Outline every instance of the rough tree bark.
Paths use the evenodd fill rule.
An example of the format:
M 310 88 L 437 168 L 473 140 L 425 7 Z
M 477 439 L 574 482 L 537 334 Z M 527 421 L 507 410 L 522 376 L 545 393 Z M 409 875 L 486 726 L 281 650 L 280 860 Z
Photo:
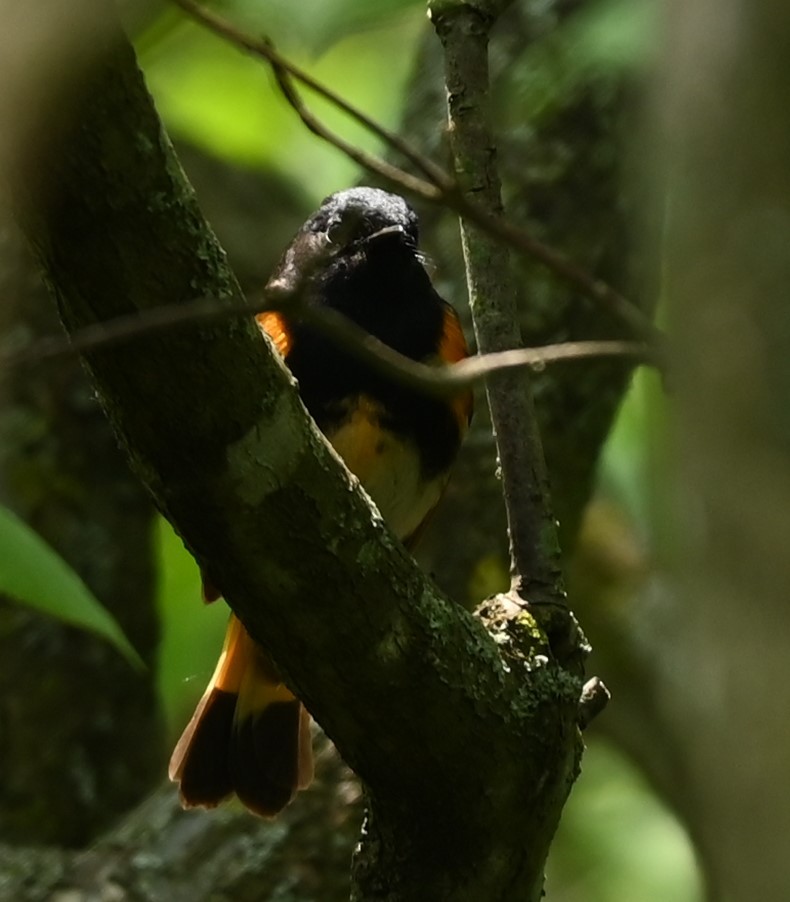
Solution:
M 358 784 L 324 738 L 316 749 L 316 783 L 272 825 L 253 817 L 234 805 L 210 813 L 181 810 L 174 786 L 163 786 L 88 849 L 74 854 L 55 847 L 0 846 L 0 902 L 94 902 L 98 899 L 131 899 L 143 902 L 251 902 L 292 897 L 307 902 L 348 902 L 350 848 L 358 837 L 361 818 Z
M 119 349 L 90 354 L 88 362 L 106 407 L 137 470 L 198 559 L 255 636 L 271 651 L 288 679 L 368 787 L 371 803 L 365 842 L 378 862 L 375 872 L 357 871 L 357 886 L 366 899 L 537 897 L 542 861 L 573 775 L 579 747 L 576 725 L 580 681 L 547 655 L 547 646 L 528 615 L 495 620 L 496 643 L 479 622 L 439 596 L 369 510 L 305 416 L 286 373 L 247 319 L 237 319 L 136 340 Z M 32 162 L 44 177 L 34 204 L 23 203 L 27 229 L 44 260 L 68 328 L 206 293 L 229 305 L 239 294 L 164 139 L 128 49 L 120 44 L 95 72 L 71 122 L 57 140 L 58 157 L 42 155 Z M 167 262 L 155 266 L 157 250 L 165 252 Z

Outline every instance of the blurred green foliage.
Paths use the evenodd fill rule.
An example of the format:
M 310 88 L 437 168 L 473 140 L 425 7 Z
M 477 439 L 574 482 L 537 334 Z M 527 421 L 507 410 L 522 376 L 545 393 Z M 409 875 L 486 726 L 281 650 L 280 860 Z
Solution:
M 354 164 L 306 131 L 282 99 L 266 67 L 169 11 L 138 39 L 142 65 L 168 129 L 232 163 L 259 166 L 301 186 L 313 201 L 354 182 L 358 175 Z M 550 859 L 549 898 L 569 902 L 694 902 L 703 896 L 690 844 L 681 827 L 626 760 L 603 742 L 595 742 L 584 759 L 584 772 L 574 790 Z M 396 127 L 424 13 L 424 4 L 406 0 L 325 0 L 314 2 L 232 0 L 221 9 L 253 33 L 265 34 L 289 57 L 384 124 Z M 220 647 L 228 612 L 223 602 L 202 606 L 198 572 L 190 557 L 167 525 L 159 525 L 161 637 L 159 684 L 172 735 L 176 736 L 208 681 Z M 530 92 L 529 109 L 538 110 L 559 91 L 571 90 L 592 66 L 640 66 L 650 49 L 656 0 L 606 0 L 586 7 L 559 39 L 533 49 L 512 78 L 513 95 Z M 639 372 L 611 437 L 601 467 L 601 490 L 624 507 L 646 535 L 656 494 L 654 478 L 664 428 L 660 385 L 651 373 Z M 379 151 L 378 142 L 323 103 L 309 97 L 311 107 L 343 137 L 368 150 Z
M 661 377 L 654 369 L 643 367 L 636 371 L 629 391 L 607 441 L 599 468 L 599 487 L 609 498 L 621 505 L 640 532 L 643 540 L 654 539 L 650 534 L 661 520 L 662 494 L 660 488 L 667 465 L 666 453 L 670 423 L 666 411 L 666 396 Z
M 548 119 L 567 106 L 568 97 L 583 92 L 591 77 L 602 70 L 640 70 L 646 68 L 656 48 L 654 37 L 657 24 L 657 0 L 600 0 L 584 7 L 553 32 L 525 49 L 519 60 L 519 65 L 511 67 L 504 73 L 495 98 L 498 125 L 509 132 L 539 126 L 541 119 Z M 524 121 L 526 111 L 530 122 Z
M 202 603 L 200 574 L 194 561 L 168 523 L 160 518 L 157 524 L 157 545 L 159 573 L 158 599 L 161 622 L 161 640 L 159 656 L 159 689 L 170 735 L 175 740 L 208 682 L 219 654 L 229 611 L 222 599 L 206 606 Z
M 579 69 L 599 65 L 611 68 L 644 69 L 650 63 L 657 48 L 656 34 L 660 24 L 660 0 L 600 0 L 596 3 L 588 4 L 574 19 L 570 28 L 565 29 L 564 41 Z
M 142 669 L 146 666 L 113 617 L 70 566 L 29 526 L 9 509 L 0 505 L 0 547 L 2 554 L 0 565 L 0 596 L 6 596 L 73 625 L 93 632 L 113 644 L 134 667 Z
M 703 897 L 700 877 L 688 838 L 676 819 L 660 803 L 647 783 L 630 763 L 609 744 L 598 740 L 590 743 L 584 756 L 582 775 L 574 787 L 551 851 L 547 876 L 547 898 L 553 902 L 699 902 Z
M 293 110 L 285 104 L 266 66 L 188 21 L 168 19 L 168 29 L 153 27 L 140 38 L 141 62 L 159 110 L 171 132 L 233 162 L 272 167 L 304 188 L 316 203 L 324 196 L 351 183 L 357 174 L 355 164 L 307 131 Z M 356 106 L 384 124 L 395 128 L 412 59 L 403 49 L 414 47 L 425 14 L 421 4 L 399 0 L 383 0 L 365 5 L 351 1 L 336 3 L 269 3 L 260 5 L 237 3 L 235 8 L 248 13 L 237 20 L 248 25 L 252 33 L 268 36 L 280 50 Z M 327 103 L 306 93 L 308 104 L 324 123 L 364 150 L 380 151 L 379 141 Z

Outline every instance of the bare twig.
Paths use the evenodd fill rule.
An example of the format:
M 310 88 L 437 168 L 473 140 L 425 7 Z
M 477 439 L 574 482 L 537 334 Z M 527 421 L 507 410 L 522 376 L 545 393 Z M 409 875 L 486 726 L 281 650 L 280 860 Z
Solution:
M 398 188 L 416 195 L 429 202 L 444 205 L 516 250 L 538 261 L 574 288 L 623 320 L 639 336 L 663 351 L 666 343 L 665 336 L 640 309 L 614 288 L 576 264 L 566 255 L 465 197 L 452 177 L 396 134 L 381 125 L 282 56 L 268 39 L 255 39 L 192 0 L 171 0 L 179 7 L 210 30 L 241 49 L 265 60 L 272 66 L 286 99 L 309 130 L 348 156 L 365 169 L 379 176 Z M 307 108 L 290 79 L 298 81 L 336 106 L 411 162 L 426 178 L 417 177 L 392 164 L 361 150 L 338 136 L 325 126 Z
M 16 347 L 8 346 L 0 351 L 0 367 L 5 369 L 110 348 L 147 334 L 188 324 L 206 322 L 238 316 L 250 317 L 261 309 L 260 304 L 250 303 L 235 303 L 231 306 L 221 304 L 214 298 L 203 297 L 186 303 L 165 305 L 122 316 L 81 328 L 68 335 L 52 335 Z
M 536 260 L 585 296 L 594 301 L 627 324 L 634 334 L 653 345 L 662 358 L 667 354 L 667 336 L 632 302 L 606 282 L 594 276 L 556 248 L 546 244 L 502 217 L 482 211 L 479 207 L 464 200 L 453 207 L 460 215 L 517 251 Z
M 338 345 L 381 374 L 405 386 L 426 394 L 442 397 L 452 396 L 494 375 L 517 369 L 540 369 L 550 364 L 593 357 L 625 357 L 647 362 L 656 359 L 653 350 L 646 344 L 621 341 L 568 342 L 537 348 L 512 349 L 476 356 L 448 366 L 436 367 L 413 360 L 397 352 L 336 311 L 328 309 L 306 311 L 310 323 L 334 340 Z
M 346 141 L 326 127 L 306 106 L 302 100 L 291 79 L 288 71 L 277 63 L 271 63 L 279 87 L 285 99 L 294 110 L 308 130 L 341 151 L 363 168 L 396 185 L 401 189 L 416 194 L 426 200 L 433 202 L 440 202 L 450 189 L 445 189 L 412 175 L 398 167 L 357 147 Z M 184 0 L 174 0 L 180 4 Z
M 323 332 L 341 347 L 379 372 L 415 390 L 438 396 L 452 395 L 498 373 L 517 368 L 539 368 L 556 363 L 593 357 L 629 357 L 648 364 L 656 363 L 655 352 L 646 344 L 622 341 L 567 342 L 536 348 L 524 348 L 473 357 L 452 365 L 439 368 L 412 360 L 389 347 L 334 310 L 303 305 L 279 292 L 266 292 L 262 300 L 222 305 L 212 298 L 202 298 L 186 303 L 159 307 L 85 327 L 67 335 L 52 335 L 21 346 L 0 351 L 0 368 L 6 369 L 89 352 L 105 350 L 153 332 L 163 331 L 187 324 L 250 316 L 267 311 L 286 309 Z

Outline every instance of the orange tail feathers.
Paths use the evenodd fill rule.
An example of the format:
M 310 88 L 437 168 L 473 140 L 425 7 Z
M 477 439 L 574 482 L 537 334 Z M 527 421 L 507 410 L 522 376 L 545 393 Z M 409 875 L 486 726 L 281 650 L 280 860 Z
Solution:
M 231 616 L 222 651 L 214 675 L 174 750 L 169 765 L 169 779 L 179 783 L 183 807 L 214 807 L 234 792 L 248 809 L 264 817 L 273 817 L 291 801 L 296 791 L 310 784 L 313 772 L 309 716 L 299 701 L 280 680 L 274 668 L 235 616 Z

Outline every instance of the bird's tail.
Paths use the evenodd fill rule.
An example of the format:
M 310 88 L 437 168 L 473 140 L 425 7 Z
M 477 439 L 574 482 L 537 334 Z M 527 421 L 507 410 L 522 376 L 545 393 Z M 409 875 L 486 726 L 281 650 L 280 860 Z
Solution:
M 169 766 L 170 779 L 179 783 L 183 807 L 214 807 L 234 792 L 251 812 L 271 818 L 289 803 L 297 790 L 309 785 L 313 772 L 309 716 L 299 701 L 281 681 L 275 669 L 261 648 L 253 641 L 237 618 L 232 614 L 222 651 L 213 676 L 190 721 L 174 749 Z

